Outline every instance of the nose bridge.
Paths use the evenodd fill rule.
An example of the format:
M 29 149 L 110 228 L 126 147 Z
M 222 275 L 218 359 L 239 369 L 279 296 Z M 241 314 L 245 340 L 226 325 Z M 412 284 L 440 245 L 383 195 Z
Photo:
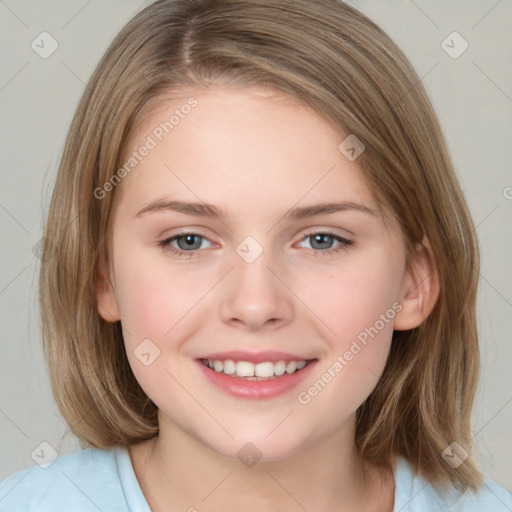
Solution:
M 237 246 L 233 261 L 234 268 L 222 298 L 222 302 L 220 310 L 223 321 L 254 330 L 264 327 L 266 324 L 279 325 L 289 322 L 292 316 L 293 310 L 290 292 L 276 276 L 279 272 L 279 262 L 273 256 L 273 251 L 264 247 L 253 237 L 248 236 Z

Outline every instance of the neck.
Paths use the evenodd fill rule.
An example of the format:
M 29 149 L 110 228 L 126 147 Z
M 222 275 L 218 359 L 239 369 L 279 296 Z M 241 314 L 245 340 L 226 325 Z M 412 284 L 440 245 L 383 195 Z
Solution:
M 164 427 L 157 438 L 129 447 L 134 469 L 142 490 L 153 512 L 171 508 L 193 511 L 227 512 L 242 509 L 248 512 L 264 510 L 271 512 L 294 509 L 311 510 L 318 512 L 339 510 L 368 511 L 374 510 L 391 511 L 393 507 L 394 491 L 393 477 L 371 467 L 365 478 L 361 462 L 354 443 L 354 422 L 344 428 L 305 447 L 283 460 L 268 460 L 264 458 L 253 464 L 220 454 L 189 435 L 174 424 L 168 424 Z

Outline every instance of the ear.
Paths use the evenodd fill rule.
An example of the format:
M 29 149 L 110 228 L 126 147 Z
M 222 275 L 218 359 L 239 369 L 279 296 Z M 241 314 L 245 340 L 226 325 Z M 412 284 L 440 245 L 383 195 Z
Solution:
M 98 312 L 103 319 L 108 322 L 115 322 L 120 320 L 120 312 L 115 293 L 106 264 L 104 256 L 100 255 L 98 262 L 95 279 L 95 284 L 97 303 Z
M 416 245 L 416 254 L 411 256 L 408 268 L 404 277 L 402 289 L 402 297 L 400 303 L 402 308 L 395 317 L 394 326 L 394 330 L 408 330 L 419 326 L 429 315 L 433 309 L 439 295 L 439 279 L 432 252 L 430 245 L 426 237 L 421 244 Z

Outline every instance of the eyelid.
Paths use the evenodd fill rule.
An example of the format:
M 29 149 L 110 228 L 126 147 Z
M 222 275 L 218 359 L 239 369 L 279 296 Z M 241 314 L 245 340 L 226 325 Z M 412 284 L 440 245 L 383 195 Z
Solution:
M 212 243 L 216 243 L 211 239 L 211 237 L 199 231 L 194 231 L 188 230 L 190 231 L 186 231 L 175 233 L 166 237 L 164 237 L 164 242 L 165 240 L 176 239 L 181 237 L 185 237 L 190 235 L 198 237 L 206 240 Z
M 302 238 L 313 235 L 318 234 L 326 234 L 330 235 L 334 237 L 338 237 L 347 240 L 351 239 L 350 238 L 355 236 L 353 233 L 345 229 L 341 230 L 347 233 L 347 236 L 337 231 L 336 228 L 325 227 L 321 227 L 307 228 L 301 236 Z

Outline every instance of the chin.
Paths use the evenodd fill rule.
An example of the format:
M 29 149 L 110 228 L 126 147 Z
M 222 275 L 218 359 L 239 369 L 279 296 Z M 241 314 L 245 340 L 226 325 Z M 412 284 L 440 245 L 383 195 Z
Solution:
M 237 459 L 248 467 L 252 467 L 256 463 L 285 461 L 296 455 L 308 444 L 305 439 L 293 438 L 288 432 L 284 431 L 280 433 L 275 432 L 271 434 L 258 432 L 251 436 L 245 432 L 238 435 L 233 431 L 234 439 L 227 436 L 225 439 L 208 440 L 204 439 L 202 441 L 206 446 L 221 455 L 233 459 Z

